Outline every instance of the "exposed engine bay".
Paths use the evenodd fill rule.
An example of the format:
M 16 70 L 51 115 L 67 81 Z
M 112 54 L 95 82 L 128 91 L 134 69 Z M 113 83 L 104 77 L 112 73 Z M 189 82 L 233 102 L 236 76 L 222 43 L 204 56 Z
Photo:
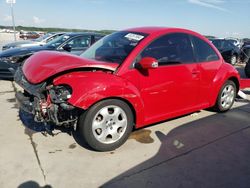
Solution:
M 20 91 L 16 93 L 16 98 L 18 103 L 22 110 L 23 110 L 34 115 L 34 119 L 36 122 L 40 122 L 53 124 L 59 126 L 71 127 L 75 125 L 77 121 L 79 114 L 80 110 L 66 102 L 71 96 L 72 90 L 69 86 L 65 85 L 55 86 L 48 81 L 43 82 L 39 84 L 33 85 L 28 82 L 22 73 L 21 69 L 18 69 L 15 75 L 15 82 L 21 86 L 24 90 L 24 92 L 20 92 Z

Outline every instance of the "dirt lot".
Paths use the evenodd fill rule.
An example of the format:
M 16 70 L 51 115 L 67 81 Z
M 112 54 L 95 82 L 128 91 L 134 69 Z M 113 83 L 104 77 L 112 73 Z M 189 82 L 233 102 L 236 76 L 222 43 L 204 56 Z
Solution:
M 10 42 L 14 41 L 14 34 L 6 33 L 0 33 L 0 52 L 2 49 L 2 45 Z M 17 40 L 19 40 L 18 34 L 16 37 L 17 37 Z
M 19 188 L 47 186 L 56 188 L 81 187 L 169 187 L 188 187 L 193 188 L 198 187 L 219 188 L 223 187 L 232 188 L 242 188 L 249 187 L 250 183 L 250 107 L 249 100 L 238 100 L 231 111 L 220 115 L 210 111 L 202 111 L 151 126 L 134 132 L 126 143 L 120 148 L 112 152 L 96 152 L 91 150 L 83 143 L 67 133 L 58 131 L 54 137 L 38 132 L 34 132 L 24 127 L 19 118 L 19 113 L 14 97 L 17 87 L 13 82 L 5 81 L 0 81 L 0 143 L 1 147 L 0 158 L 0 188 Z M 250 90 L 245 91 L 250 100 Z

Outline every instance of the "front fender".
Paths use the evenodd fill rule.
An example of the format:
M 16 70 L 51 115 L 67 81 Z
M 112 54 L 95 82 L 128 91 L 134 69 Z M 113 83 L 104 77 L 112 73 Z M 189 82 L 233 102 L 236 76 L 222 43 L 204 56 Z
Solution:
M 136 125 L 142 125 L 144 121 L 144 105 L 141 99 L 140 94 L 136 87 L 129 82 L 111 73 L 101 71 L 91 72 L 73 72 L 65 74 L 54 79 L 53 84 L 56 85 L 61 85 L 65 84 L 71 86 L 72 90 L 72 95 L 68 102 L 74 106 L 85 110 L 94 104 L 104 99 L 111 98 L 119 98 L 129 103 L 133 108 L 134 113 L 135 111 Z

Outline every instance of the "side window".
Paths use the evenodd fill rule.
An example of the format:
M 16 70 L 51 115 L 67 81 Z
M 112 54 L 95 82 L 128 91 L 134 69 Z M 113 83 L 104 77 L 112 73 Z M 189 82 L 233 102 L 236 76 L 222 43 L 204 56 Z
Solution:
M 60 36 L 62 35 L 55 35 L 50 37 L 46 40 L 46 44 L 47 43 L 51 41 Z
M 198 62 L 206 62 L 219 60 L 219 58 L 218 56 L 211 46 L 201 39 L 197 38 L 199 37 L 191 36 L 194 46 L 196 57 Z
M 141 54 L 141 58 L 146 57 L 151 57 L 156 58 L 160 66 L 161 65 L 175 64 L 182 63 L 190 63 L 195 62 L 193 52 L 192 46 L 190 41 L 189 36 L 183 33 L 175 33 L 173 34 L 168 34 L 161 37 L 157 39 L 150 44 L 143 50 Z
M 70 41 L 68 43 L 72 48 L 73 49 L 80 49 L 85 48 L 90 46 L 90 39 L 91 41 L 90 37 L 86 36 L 79 36 L 81 37 L 76 37 L 74 38 Z

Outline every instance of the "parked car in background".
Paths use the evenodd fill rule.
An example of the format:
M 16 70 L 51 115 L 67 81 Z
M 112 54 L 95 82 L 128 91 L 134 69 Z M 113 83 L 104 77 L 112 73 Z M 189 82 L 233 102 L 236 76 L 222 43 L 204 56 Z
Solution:
M 29 39 L 35 39 L 40 37 L 40 35 L 36 32 L 32 32 L 34 31 L 30 32 L 25 32 L 19 35 L 19 38 L 26 40 Z
M 247 45 L 250 45 L 250 39 L 246 38 L 247 39 L 243 39 L 243 47 Z
M 29 47 L 34 46 L 44 45 L 54 39 L 66 33 L 61 32 L 59 33 L 48 33 L 36 39 L 30 40 L 18 41 L 6 44 L 2 47 L 2 49 L 3 51 L 11 48 L 25 47 Z
M 36 52 L 46 50 L 64 52 L 73 53 L 71 54 L 79 55 L 83 52 L 96 41 L 103 37 L 103 35 L 102 34 L 92 33 L 68 33 L 63 35 L 62 35 L 42 46 L 37 46 L 18 48 L 14 48 L 6 50 L 0 53 L 0 78 L 11 79 L 13 78 L 13 73 L 22 62 Z
M 125 142 L 133 128 L 138 128 L 206 108 L 213 107 L 220 112 L 225 112 L 231 108 L 239 88 L 239 73 L 232 65 L 225 63 L 220 53 L 209 40 L 197 33 L 188 30 L 172 28 L 147 27 L 145 28 L 137 28 L 116 32 L 101 39 L 87 50 L 79 57 L 64 53 L 46 51 L 37 53 L 27 59 L 22 68 L 19 68 L 15 75 L 15 81 L 24 89 L 24 93 L 18 92 L 16 97 L 21 109 L 33 114 L 35 121 L 61 126 L 74 127 L 81 137 L 89 146 L 96 150 L 103 151 L 114 150 Z
M 226 62 L 231 64 L 234 65 L 237 63 L 240 58 L 241 53 L 240 48 L 236 46 L 229 41 L 225 39 L 211 39 L 211 41 L 216 47 L 220 52 Z
M 244 45 L 242 48 L 242 56 L 245 63 L 246 63 L 245 68 L 245 73 L 246 77 L 250 78 L 250 44 L 248 45 Z
M 246 62 L 245 69 L 244 67 L 246 77 L 250 78 L 250 59 L 248 59 L 248 61 Z
M 243 44 L 243 41 L 239 39 L 235 38 L 224 38 L 239 48 L 241 48 Z
M 243 47 L 241 49 L 241 62 L 243 63 L 247 63 L 250 57 L 250 44 L 248 45 L 243 45 Z

